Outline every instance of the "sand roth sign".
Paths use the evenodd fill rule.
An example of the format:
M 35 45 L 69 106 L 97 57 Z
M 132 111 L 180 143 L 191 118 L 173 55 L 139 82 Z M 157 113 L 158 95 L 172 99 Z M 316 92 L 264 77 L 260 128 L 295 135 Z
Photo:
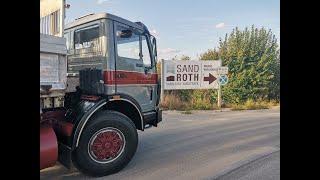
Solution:
M 228 71 L 225 71 L 226 67 L 221 67 L 221 60 L 211 61 L 203 61 L 197 60 L 183 61 L 163 60 L 163 70 L 162 79 L 164 80 L 163 85 L 164 90 L 183 89 L 218 89 L 219 85 L 219 76 L 223 71 L 224 75 Z

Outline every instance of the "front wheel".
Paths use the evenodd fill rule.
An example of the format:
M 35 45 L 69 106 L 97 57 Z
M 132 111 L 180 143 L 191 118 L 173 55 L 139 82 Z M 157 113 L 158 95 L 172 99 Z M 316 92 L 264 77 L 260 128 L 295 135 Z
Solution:
M 76 167 L 85 174 L 92 176 L 103 176 L 115 173 L 121 170 L 127 165 L 134 155 L 136 151 L 138 142 L 138 136 L 136 128 L 132 121 L 128 117 L 121 113 L 114 111 L 102 111 L 96 114 L 95 114 L 85 127 L 81 136 L 80 142 L 73 155 L 73 160 Z

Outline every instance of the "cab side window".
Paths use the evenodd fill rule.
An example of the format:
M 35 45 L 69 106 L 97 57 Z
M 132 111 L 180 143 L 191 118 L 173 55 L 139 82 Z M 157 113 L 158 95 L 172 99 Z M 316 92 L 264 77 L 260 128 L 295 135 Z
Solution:
M 117 25 L 117 29 L 116 34 L 118 56 L 121 57 L 139 60 L 141 59 L 140 56 L 140 38 L 139 34 L 133 31 L 126 27 Z
M 145 66 L 151 66 L 151 60 L 150 53 L 147 41 L 146 36 L 142 35 L 141 37 L 142 43 L 142 56 L 143 62 Z

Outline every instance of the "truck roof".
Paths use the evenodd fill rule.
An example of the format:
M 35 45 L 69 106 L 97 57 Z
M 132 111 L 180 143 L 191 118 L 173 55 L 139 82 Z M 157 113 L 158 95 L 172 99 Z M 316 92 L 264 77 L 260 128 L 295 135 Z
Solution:
M 148 31 L 144 25 L 143 24 L 141 25 L 137 23 L 135 23 L 117 16 L 109 13 L 98 13 L 96 14 L 89 14 L 78 18 L 74 21 L 70 23 L 68 23 L 65 27 L 66 30 L 83 24 L 100 19 L 109 19 L 125 24 L 129 25 L 135 28 L 141 29 L 142 30 L 146 30 Z

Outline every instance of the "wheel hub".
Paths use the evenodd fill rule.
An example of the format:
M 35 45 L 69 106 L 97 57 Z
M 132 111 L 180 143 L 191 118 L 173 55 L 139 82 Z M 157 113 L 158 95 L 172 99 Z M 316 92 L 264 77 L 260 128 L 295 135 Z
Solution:
M 89 149 L 88 147 L 90 157 L 97 162 L 102 163 L 107 163 L 112 161 L 119 157 L 123 151 L 125 144 L 125 139 L 123 133 L 119 130 L 115 128 L 107 128 L 100 130 L 92 136 L 89 142 Z

